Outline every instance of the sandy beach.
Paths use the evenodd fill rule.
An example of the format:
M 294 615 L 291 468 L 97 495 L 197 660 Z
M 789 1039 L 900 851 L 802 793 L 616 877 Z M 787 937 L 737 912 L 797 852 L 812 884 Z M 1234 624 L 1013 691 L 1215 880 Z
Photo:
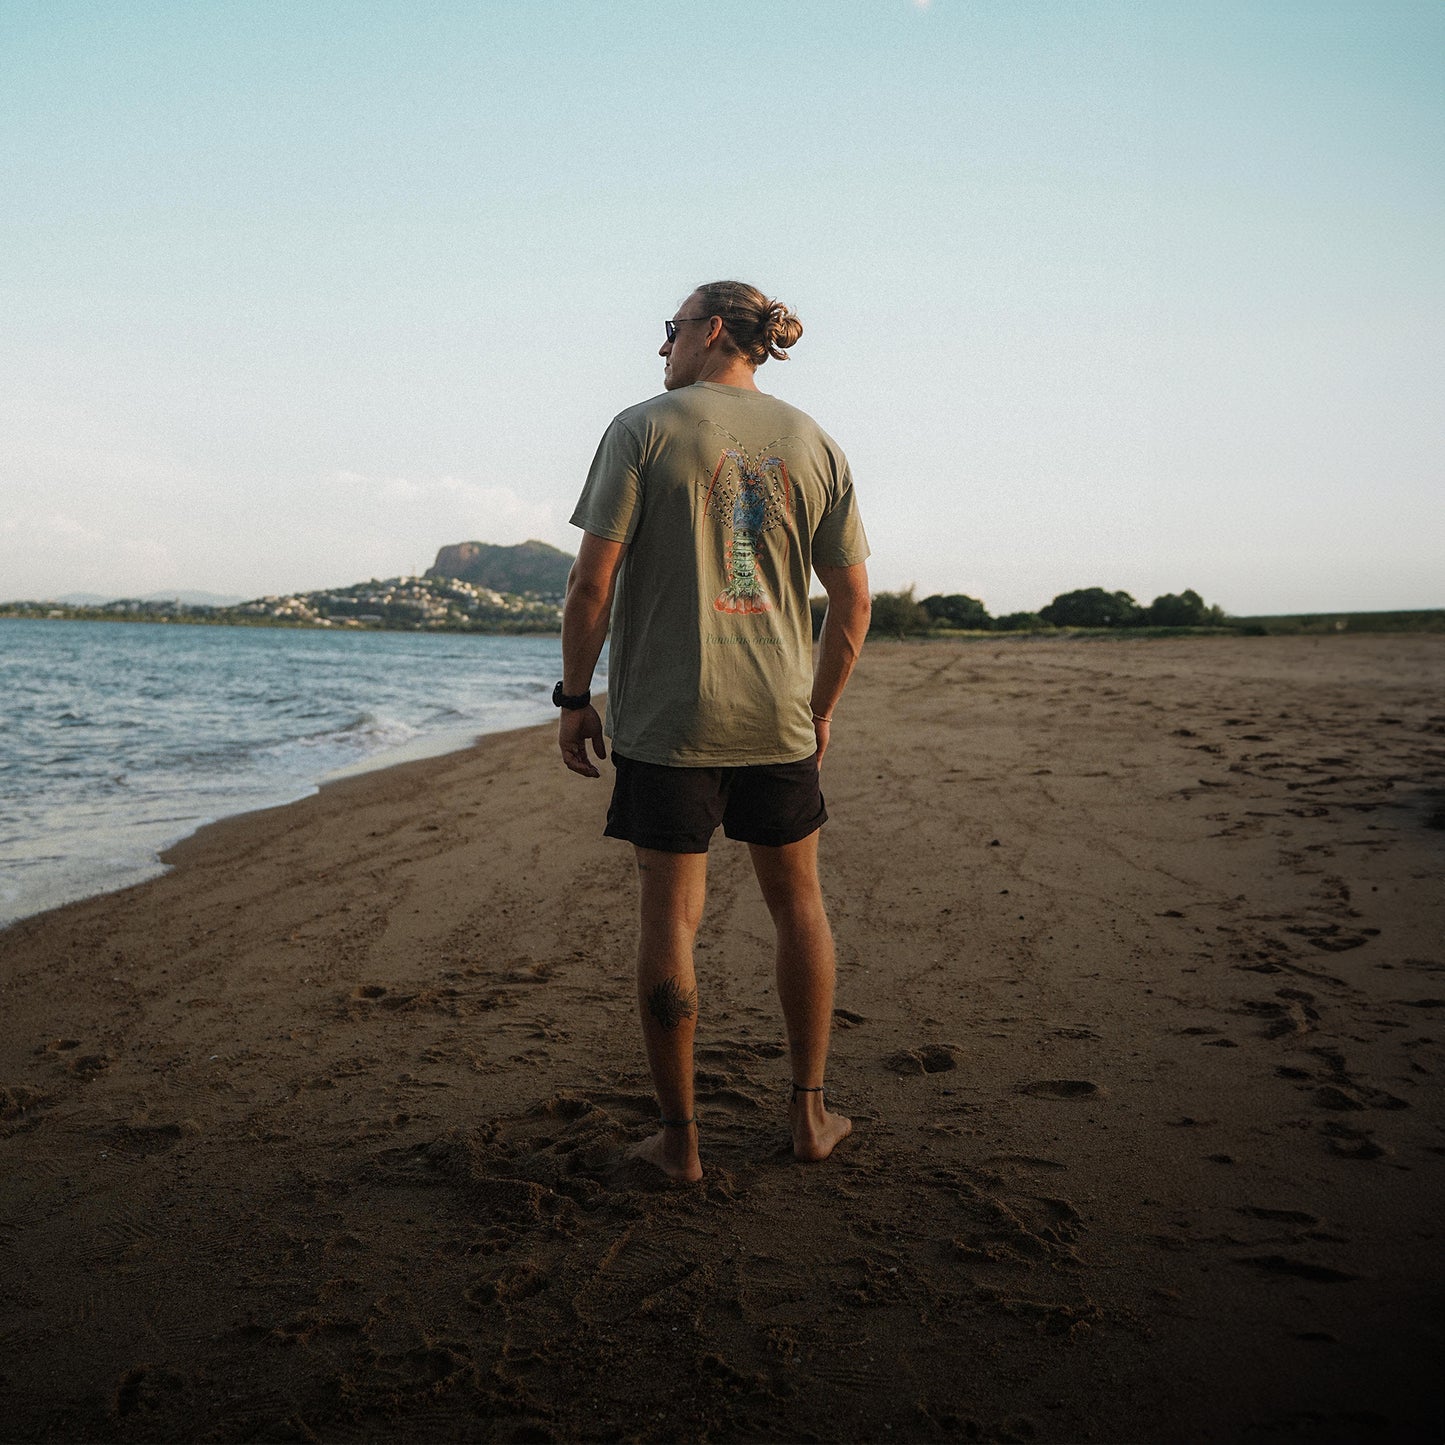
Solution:
M 5 1028 L 0 1043 L 0 1438 L 21 1440 L 1438 1441 L 1442 1435 L 1445 921 L 1445 637 L 1343 637 L 872 644 L 840 709 L 825 773 L 824 877 L 840 953 L 830 1094 L 856 1130 L 827 1164 L 797 1165 L 786 1146 L 787 1077 L 767 921 L 742 848 L 717 840 L 698 960 L 702 1185 L 672 1188 L 622 1153 L 656 1117 L 633 1010 L 631 850 L 600 837 L 608 787 L 564 772 L 549 728 L 495 736 L 466 751 L 345 780 L 300 803 L 214 825 L 175 849 L 167 877 L 22 922 L 0 935 Z

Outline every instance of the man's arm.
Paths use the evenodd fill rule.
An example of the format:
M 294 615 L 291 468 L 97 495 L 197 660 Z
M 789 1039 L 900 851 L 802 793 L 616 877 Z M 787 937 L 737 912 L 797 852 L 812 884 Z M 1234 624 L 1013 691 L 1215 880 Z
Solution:
M 843 692 L 866 638 L 871 614 L 871 601 L 866 565 L 862 562 L 849 566 L 816 566 L 815 571 L 828 596 L 828 606 L 821 631 L 811 701 L 819 765 L 828 746 L 832 713 Z
M 572 696 L 589 690 L 593 673 L 606 636 L 617 574 L 627 546 L 586 532 L 569 574 L 562 627 L 563 691 Z M 600 716 L 591 704 L 583 709 L 562 710 L 559 727 L 559 743 L 565 765 L 577 774 L 595 778 L 601 774 L 586 752 L 589 738 L 599 759 L 606 757 Z

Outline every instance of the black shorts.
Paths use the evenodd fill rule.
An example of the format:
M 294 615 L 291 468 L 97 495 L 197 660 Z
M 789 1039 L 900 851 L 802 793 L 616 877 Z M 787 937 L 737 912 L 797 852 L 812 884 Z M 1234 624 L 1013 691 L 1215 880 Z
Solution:
M 629 759 L 612 752 L 616 778 L 604 833 L 644 848 L 672 853 L 706 853 L 713 832 L 721 822 L 727 838 L 774 848 L 797 842 L 811 835 L 827 820 L 815 755 L 792 763 L 714 768 L 663 766 Z

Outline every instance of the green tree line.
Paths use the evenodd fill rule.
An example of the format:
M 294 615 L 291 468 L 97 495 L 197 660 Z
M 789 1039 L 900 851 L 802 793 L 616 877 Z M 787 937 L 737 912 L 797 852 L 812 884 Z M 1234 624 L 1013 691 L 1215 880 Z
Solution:
M 1160 595 L 1145 607 L 1126 592 L 1094 587 L 1062 593 L 1037 612 L 1016 612 L 993 618 L 982 601 L 963 594 L 934 594 L 919 600 L 911 587 L 900 592 L 881 592 L 874 595 L 870 635 L 902 637 L 943 629 L 1010 632 L 1060 628 L 1200 627 L 1222 625 L 1226 619 L 1221 607 L 1208 605 L 1195 590 Z M 815 632 L 825 599 L 815 599 Z

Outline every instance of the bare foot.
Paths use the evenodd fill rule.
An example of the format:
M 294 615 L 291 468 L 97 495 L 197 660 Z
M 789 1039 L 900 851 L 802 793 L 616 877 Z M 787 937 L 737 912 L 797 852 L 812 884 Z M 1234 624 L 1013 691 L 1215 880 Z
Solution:
M 794 1098 L 790 1106 L 790 1119 L 795 1157 L 800 1161 L 815 1162 L 828 1158 L 838 1143 L 850 1134 L 853 1122 L 845 1116 L 828 1112 L 823 1106 L 821 1094 L 801 1094 Z
M 662 1128 L 655 1134 L 628 1149 L 626 1156 L 655 1165 L 670 1179 L 676 1182 L 697 1182 L 704 1176 L 698 1154 L 696 1125 L 685 1128 Z

